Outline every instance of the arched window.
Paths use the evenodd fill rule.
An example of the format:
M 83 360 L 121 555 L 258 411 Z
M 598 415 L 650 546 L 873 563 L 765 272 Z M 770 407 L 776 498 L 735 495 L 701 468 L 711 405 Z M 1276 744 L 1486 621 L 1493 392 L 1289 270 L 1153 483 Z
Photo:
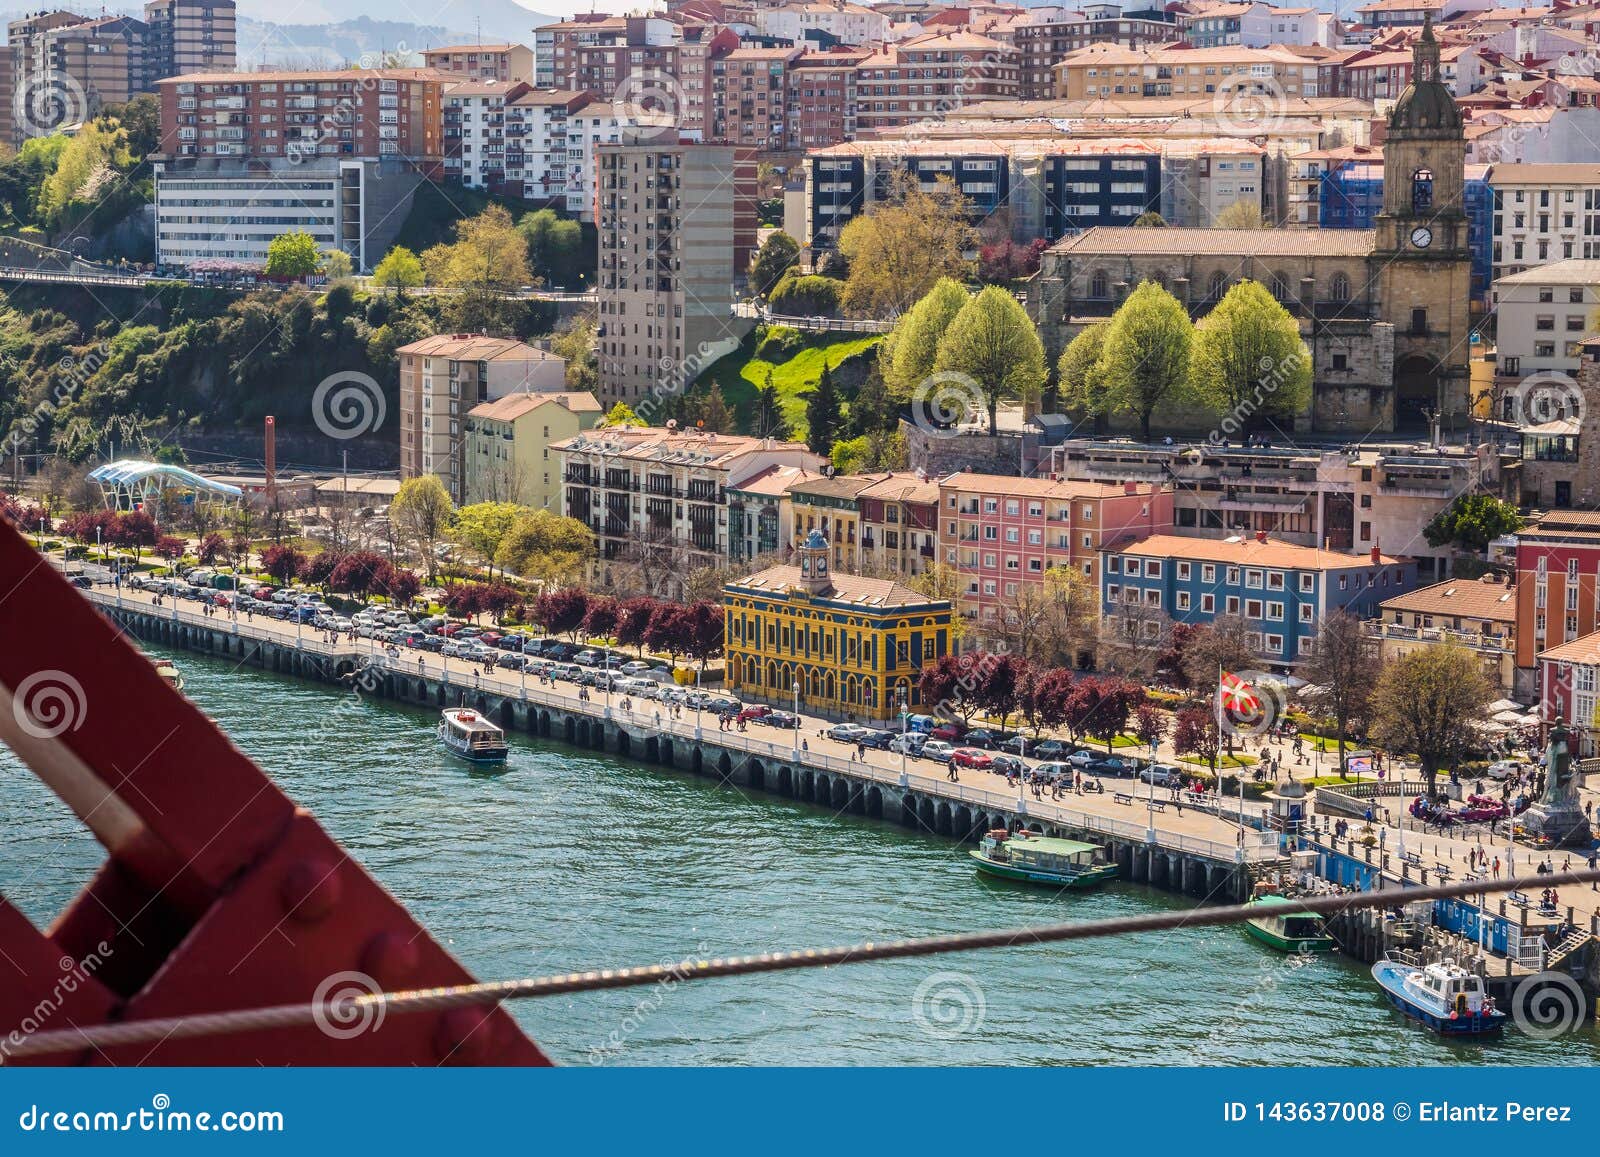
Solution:
M 1089 297 L 1094 300 L 1102 300 L 1108 297 L 1108 286 L 1106 274 L 1100 270 L 1096 270 L 1091 276 Z
M 1284 302 L 1290 299 L 1289 279 L 1282 271 L 1276 271 L 1271 275 L 1269 288 L 1273 297 L 1280 302 Z
M 1347 275 L 1339 273 L 1332 278 L 1330 296 L 1333 301 L 1342 303 L 1350 300 L 1350 285 Z
M 1214 301 L 1220 300 L 1227 291 L 1227 277 L 1222 271 L 1217 271 L 1212 274 L 1209 284 L 1209 298 Z
M 1422 168 L 1412 173 L 1412 212 L 1417 213 L 1430 212 L 1433 201 L 1433 175 L 1430 169 Z

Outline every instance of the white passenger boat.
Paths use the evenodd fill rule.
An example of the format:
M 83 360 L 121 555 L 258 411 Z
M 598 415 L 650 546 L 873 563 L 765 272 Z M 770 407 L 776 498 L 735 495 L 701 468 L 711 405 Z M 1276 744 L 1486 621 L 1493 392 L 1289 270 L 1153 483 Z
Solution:
M 439 740 L 451 752 L 465 759 L 476 762 L 502 762 L 507 758 L 508 750 L 504 731 L 484 718 L 481 713 L 467 708 L 447 708 L 441 712 L 442 717 L 438 729 Z
M 158 675 L 176 690 L 181 691 L 184 687 L 184 681 L 181 673 L 171 659 L 161 658 L 153 658 L 152 663 Z

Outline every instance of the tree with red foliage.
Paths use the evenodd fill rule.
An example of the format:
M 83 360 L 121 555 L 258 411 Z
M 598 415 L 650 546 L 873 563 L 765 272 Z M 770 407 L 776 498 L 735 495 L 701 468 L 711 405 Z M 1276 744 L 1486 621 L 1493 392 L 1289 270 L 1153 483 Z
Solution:
M 666 653 L 674 662 L 678 654 L 687 650 L 688 634 L 688 625 L 685 619 L 686 608 L 672 602 L 658 601 L 652 613 L 644 634 L 644 643 L 657 653 Z
M 395 605 L 402 608 L 410 605 L 420 593 L 422 585 L 420 577 L 413 571 L 405 568 L 391 567 L 386 577 L 387 580 L 381 591 Z
M 576 643 L 576 633 L 582 625 L 587 614 L 588 598 L 583 590 L 576 588 L 564 588 L 539 595 L 533 605 L 533 617 L 548 634 L 568 634 Z
M 196 548 L 196 559 L 203 566 L 212 566 L 220 559 L 226 550 L 226 541 L 221 533 L 212 532 L 203 536 L 198 542 Z
M 62 532 L 85 544 L 93 544 L 98 540 L 104 544 L 112 541 L 111 530 L 116 518 L 115 512 L 102 509 L 100 510 L 83 512 L 63 521 Z
M 485 591 L 483 584 L 473 583 L 455 583 L 446 588 L 443 595 L 443 601 L 448 614 L 457 618 L 472 618 L 486 610 L 483 599 Z
M 1145 700 L 1145 688 L 1134 681 L 1114 676 L 1105 676 L 1100 678 L 1080 680 L 1076 686 L 1071 712 L 1078 730 L 1105 743 L 1109 755 L 1114 740 L 1126 730 L 1130 713 Z
M 0 519 L 5 521 L 15 526 L 21 526 L 23 508 L 21 502 L 14 496 L 8 493 L 0 492 Z
M 157 539 L 157 528 L 152 518 L 142 511 L 125 511 L 115 515 L 110 525 L 110 542 L 122 548 L 133 547 L 137 560 L 141 555 L 143 548 L 153 546 Z
M 1138 705 L 1134 713 L 1133 733 L 1141 743 L 1150 748 L 1152 760 L 1156 748 L 1167 731 L 1168 721 L 1166 714 L 1149 702 Z
M 1039 271 L 1042 253 L 1048 248 L 1048 241 L 1038 237 L 1025 245 L 1018 245 L 1008 238 L 1001 243 L 980 247 L 979 279 L 990 283 L 1012 281 L 1031 276 Z
M 1217 770 L 1217 763 L 1221 748 L 1221 740 L 1216 719 L 1211 711 L 1200 707 L 1188 707 L 1178 715 L 1174 736 L 1174 747 L 1177 752 L 1193 755 L 1209 764 L 1214 776 Z
M 594 596 L 589 599 L 582 627 L 583 634 L 590 639 L 610 637 L 616 629 L 621 607 L 616 599 L 608 596 Z
M 300 573 L 306 562 L 305 555 L 291 546 L 283 545 L 272 545 L 261 552 L 262 570 L 280 584 L 288 584 Z
M 187 545 L 183 539 L 170 535 L 160 535 L 154 545 L 153 550 L 156 555 L 167 561 L 169 566 L 184 554 Z
M 1043 730 L 1058 728 L 1066 721 L 1075 683 L 1073 673 L 1067 668 L 1031 666 L 1019 686 L 1018 709 L 1036 738 Z
M 303 582 L 326 591 L 332 576 L 343 557 L 344 553 L 330 548 L 306 559 L 301 567 L 299 576 Z
M 373 551 L 355 551 L 344 555 L 338 562 L 329 577 L 329 585 L 337 592 L 356 595 L 364 601 L 370 593 L 382 588 L 393 566 L 385 556 Z
M 511 610 L 521 604 L 522 596 L 515 588 L 504 582 L 495 582 L 485 585 L 481 598 L 483 609 L 493 614 L 498 622 L 502 621 Z
M 1186 650 L 1200 628 L 1199 624 L 1187 623 L 1176 623 L 1169 629 L 1166 646 L 1156 658 L 1156 670 L 1179 689 L 1188 689 L 1189 679 L 1185 668 Z
M 721 605 L 701 600 L 684 609 L 682 615 L 686 654 L 698 660 L 703 671 L 708 660 L 721 652 L 724 644 L 725 626 L 725 614 Z
M 981 668 L 973 696 L 983 710 L 991 716 L 999 719 L 1000 729 L 1005 729 L 1011 715 L 1017 710 L 1021 683 L 1028 677 L 1029 665 L 1026 660 L 1008 653 L 989 656 L 989 661 Z
M 658 601 L 645 595 L 624 601 L 619 607 L 615 629 L 615 638 L 619 646 L 635 646 L 642 656 L 646 633 Z
M 953 702 L 959 682 L 963 674 L 958 657 L 947 653 L 932 665 L 923 665 L 918 679 L 919 699 L 927 712 L 933 713 L 941 706 Z

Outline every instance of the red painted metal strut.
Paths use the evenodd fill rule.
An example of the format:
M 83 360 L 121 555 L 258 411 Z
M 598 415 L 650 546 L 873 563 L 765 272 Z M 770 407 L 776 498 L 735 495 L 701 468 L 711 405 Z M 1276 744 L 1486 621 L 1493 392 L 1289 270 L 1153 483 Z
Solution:
M 0 1059 L 10 1034 L 324 999 L 366 991 L 469 984 L 475 979 L 304 809 L 295 804 L 200 711 L 156 674 L 151 664 L 11 527 L 0 522 L 0 736 L 77 815 L 108 851 L 108 859 L 47 932 L 41 932 L 0 895 Z M 502 1007 L 382 1018 L 364 1025 L 331 1023 L 39 1058 L 39 1064 L 324 1065 L 548 1064 L 548 1060 Z

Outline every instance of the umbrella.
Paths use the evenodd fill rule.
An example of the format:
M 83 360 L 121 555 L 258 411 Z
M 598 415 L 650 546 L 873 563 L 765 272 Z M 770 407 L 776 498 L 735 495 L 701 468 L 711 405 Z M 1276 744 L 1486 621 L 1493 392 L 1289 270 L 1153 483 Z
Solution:
M 1507 724 L 1522 724 L 1527 722 L 1526 716 L 1521 712 L 1513 710 L 1499 710 L 1491 715 L 1491 719 L 1497 722 Z
M 1308 681 L 1300 677 L 1292 675 L 1272 675 L 1268 679 L 1290 689 L 1307 687 Z
M 1487 709 L 1492 713 L 1496 713 L 1508 711 L 1522 711 L 1526 709 L 1520 704 L 1508 699 L 1503 698 L 1495 701 L 1489 704 Z

